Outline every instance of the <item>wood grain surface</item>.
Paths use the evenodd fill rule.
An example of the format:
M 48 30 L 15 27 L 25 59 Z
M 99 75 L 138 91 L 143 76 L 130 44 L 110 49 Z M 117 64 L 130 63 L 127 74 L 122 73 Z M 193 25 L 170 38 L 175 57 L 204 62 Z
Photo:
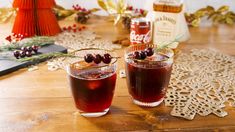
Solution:
M 118 78 L 113 102 L 109 113 L 105 116 L 98 118 L 85 118 L 76 114 L 76 109 L 73 103 L 68 85 L 66 72 L 61 70 L 60 71 L 52 72 L 48 71 L 45 63 L 41 63 L 38 71 L 28 72 L 26 68 L 10 74 L 0 77 L 0 131 L 38 131 L 45 132 L 49 131 L 62 132 L 77 131 L 81 132 L 88 131 L 169 131 L 201 131 L 205 132 L 212 131 L 235 131 L 235 108 L 227 107 L 225 108 L 230 114 L 222 119 L 213 115 L 210 115 L 206 117 L 197 116 L 192 122 L 181 118 L 173 117 L 170 114 L 171 108 L 165 107 L 163 103 L 159 107 L 153 108 L 142 108 L 135 105 L 131 102 L 128 92 L 125 79 Z M 201 49 L 206 48 L 217 50 L 226 54 L 235 55 L 235 26 L 206 26 L 206 25 L 199 28 L 191 28 L 190 31 L 192 36 L 190 40 L 187 42 L 180 44 L 179 49 L 177 49 L 187 53 L 190 49 L 197 48 Z M 90 29 L 95 31 L 104 38 L 112 40 L 120 36 L 126 36 L 128 33 L 117 28 L 113 27 L 113 23 L 109 22 L 106 17 L 101 17 L 95 16 L 89 21 L 88 26 Z M 0 25 L 1 38 L 10 32 L 11 24 Z M 124 69 L 124 61 L 123 58 L 118 61 L 119 69 Z M 72 21 L 67 20 L 60 22 L 61 26 L 71 24 L 74 22 Z M 119 56 L 124 56 L 124 48 L 116 51 Z

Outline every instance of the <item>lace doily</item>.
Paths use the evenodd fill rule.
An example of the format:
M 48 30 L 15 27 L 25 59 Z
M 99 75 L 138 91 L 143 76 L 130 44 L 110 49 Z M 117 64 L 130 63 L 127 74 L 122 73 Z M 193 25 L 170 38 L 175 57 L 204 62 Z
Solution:
M 120 49 L 121 47 L 120 45 L 112 44 L 112 42 L 108 40 L 102 39 L 93 32 L 88 30 L 84 30 L 86 31 L 76 32 L 78 33 L 68 32 L 64 32 L 55 37 L 55 44 L 60 45 L 69 49 L 72 51 L 74 50 L 78 50 L 86 48 L 96 48 L 100 49 L 109 50 L 111 51 L 116 49 Z M 55 59 L 48 61 L 48 70 L 53 71 L 55 71 L 59 69 L 65 69 L 66 65 L 71 62 L 75 62 L 73 58 L 58 58 L 56 59 Z
M 212 113 L 219 117 L 223 117 L 229 114 L 223 109 L 227 104 L 235 108 L 235 58 L 215 51 L 207 50 L 193 50 L 189 53 L 180 53 L 175 62 L 173 68 L 170 85 L 166 95 L 165 105 L 173 107 L 173 110 L 171 111 L 171 115 L 184 118 L 190 120 L 194 119 L 194 117 L 198 114 L 202 116 L 206 116 Z
M 102 39 L 93 32 L 89 30 L 85 30 L 80 32 L 75 33 L 71 32 L 64 32 L 58 35 L 55 39 L 55 44 L 60 45 L 67 48 L 74 50 L 77 50 L 87 48 L 97 48 L 101 49 L 110 50 L 120 49 L 121 47 L 120 45 L 112 44 L 112 41 L 107 40 L 103 39 Z

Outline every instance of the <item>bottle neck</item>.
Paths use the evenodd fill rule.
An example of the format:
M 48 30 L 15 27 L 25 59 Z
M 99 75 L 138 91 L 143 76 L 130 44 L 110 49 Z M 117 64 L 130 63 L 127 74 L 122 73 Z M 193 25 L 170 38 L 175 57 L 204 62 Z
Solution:
M 180 13 L 182 11 L 183 7 L 183 1 L 181 0 L 157 0 L 153 3 L 153 7 L 154 11 L 163 12 L 176 13 Z

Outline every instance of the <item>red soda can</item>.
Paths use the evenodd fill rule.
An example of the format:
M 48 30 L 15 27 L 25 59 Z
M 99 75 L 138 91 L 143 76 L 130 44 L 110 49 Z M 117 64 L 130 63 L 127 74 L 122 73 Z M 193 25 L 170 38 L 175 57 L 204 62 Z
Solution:
M 131 25 L 130 40 L 131 44 L 147 44 L 151 42 L 151 21 L 145 18 L 135 18 L 131 20 Z

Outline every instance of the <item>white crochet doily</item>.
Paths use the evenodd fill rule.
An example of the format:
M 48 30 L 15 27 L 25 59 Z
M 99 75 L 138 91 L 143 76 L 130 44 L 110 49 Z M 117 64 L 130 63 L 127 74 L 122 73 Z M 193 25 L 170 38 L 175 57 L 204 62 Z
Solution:
M 60 45 L 67 48 L 71 49 L 76 50 L 87 48 L 97 48 L 101 49 L 110 50 L 120 49 L 121 47 L 121 46 L 116 44 L 112 44 L 112 41 L 103 39 L 102 40 L 100 36 L 96 35 L 96 33 L 89 30 L 85 30 L 83 31 L 77 32 L 75 33 L 71 32 L 67 32 L 65 31 L 58 35 L 55 39 L 55 44 Z
M 173 110 L 171 111 L 171 115 L 184 118 L 190 120 L 194 119 L 194 117 L 198 114 L 202 116 L 206 116 L 212 113 L 220 117 L 223 117 L 229 114 L 224 110 L 225 105 L 229 105 L 235 108 L 235 59 L 234 57 L 210 50 L 193 50 L 189 53 L 180 53 L 176 59 L 174 65 L 170 83 L 165 100 L 165 105 L 168 106 L 173 107 Z

